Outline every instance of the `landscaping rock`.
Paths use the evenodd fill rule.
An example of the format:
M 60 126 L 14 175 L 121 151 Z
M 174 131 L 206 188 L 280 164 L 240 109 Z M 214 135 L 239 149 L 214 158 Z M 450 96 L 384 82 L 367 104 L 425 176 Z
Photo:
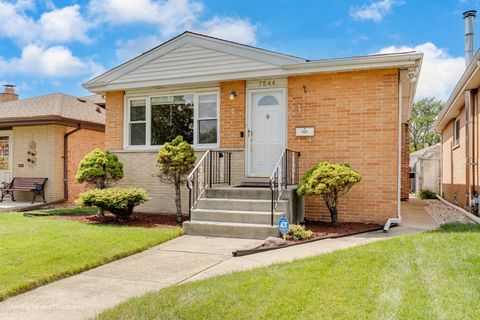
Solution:
M 425 208 L 428 214 L 434 218 L 437 223 L 442 224 L 454 222 L 467 223 L 475 223 L 459 211 L 445 204 L 438 200 L 428 200 L 428 204 Z
M 269 248 L 277 247 L 287 245 L 288 243 L 287 241 L 281 238 L 275 237 L 268 237 L 262 245 L 262 247 Z

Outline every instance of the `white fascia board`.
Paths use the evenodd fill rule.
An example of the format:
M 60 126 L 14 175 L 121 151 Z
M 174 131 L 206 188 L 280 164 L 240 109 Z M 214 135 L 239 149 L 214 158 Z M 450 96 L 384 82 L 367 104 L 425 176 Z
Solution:
M 480 55 L 480 50 L 478 50 L 472 61 L 468 66 L 455 87 L 452 93 L 448 99 L 434 124 L 435 131 L 440 132 L 443 130 L 446 125 L 445 120 L 448 115 L 452 109 L 452 106 L 456 105 L 459 101 L 459 99 L 463 99 L 463 94 L 467 87 L 472 77 L 479 71 Z

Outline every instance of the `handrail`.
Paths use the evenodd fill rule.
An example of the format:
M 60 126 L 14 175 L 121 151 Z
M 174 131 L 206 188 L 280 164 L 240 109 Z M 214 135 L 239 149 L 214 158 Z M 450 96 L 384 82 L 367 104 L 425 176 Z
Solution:
M 215 184 L 231 184 L 231 152 L 216 150 L 207 150 L 187 178 L 187 186 L 189 190 L 189 222 L 191 219 L 191 212 L 196 206 L 199 200 L 205 192 L 207 188 L 211 188 Z
M 298 184 L 299 180 L 299 161 L 300 153 L 298 152 L 287 149 L 285 149 L 282 153 L 270 177 L 271 201 L 271 227 L 274 223 L 274 215 L 277 209 L 278 204 L 281 198 L 283 192 L 289 185 L 293 185 Z

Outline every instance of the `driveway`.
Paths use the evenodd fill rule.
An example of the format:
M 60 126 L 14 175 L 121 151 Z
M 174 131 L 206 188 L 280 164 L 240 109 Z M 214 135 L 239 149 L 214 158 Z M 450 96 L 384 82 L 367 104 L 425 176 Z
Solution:
M 0 303 L 0 319 L 16 320 L 45 319 L 90 319 L 103 310 L 110 308 L 129 298 L 169 286 L 232 272 L 250 269 L 326 253 L 386 239 L 400 235 L 417 233 L 437 227 L 435 221 L 426 214 L 423 202 L 414 202 L 404 204 L 404 222 L 403 226 L 390 229 L 388 233 L 379 231 L 335 239 L 328 239 L 247 256 L 232 258 L 232 252 L 238 249 L 245 249 L 257 246 L 262 241 L 241 239 L 192 236 L 183 236 L 140 253 L 47 285 L 9 299 Z

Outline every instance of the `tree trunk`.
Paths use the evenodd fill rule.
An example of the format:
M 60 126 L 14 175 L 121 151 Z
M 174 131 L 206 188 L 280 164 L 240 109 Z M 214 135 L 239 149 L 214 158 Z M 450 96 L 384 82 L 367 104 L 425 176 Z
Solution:
M 180 224 L 182 221 L 182 214 L 181 203 L 181 199 L 180 186 L 181 188 L 180 178 L 177 176 L 175 180 L 175 190 L 176 194 L 175 194 L 176 214 L 176 222 Z
M 339 223 L 338 225 L 337 211 L 337 207 L 335 206 L 333 206 L 330 210 L 331 219 L 333 227 L 338 227 Z
M 103 208 L 97 207 L 97 212 L 98 216 L 103 217 L 105 216 L 105 212 L 104 214 L 105 210 Z

